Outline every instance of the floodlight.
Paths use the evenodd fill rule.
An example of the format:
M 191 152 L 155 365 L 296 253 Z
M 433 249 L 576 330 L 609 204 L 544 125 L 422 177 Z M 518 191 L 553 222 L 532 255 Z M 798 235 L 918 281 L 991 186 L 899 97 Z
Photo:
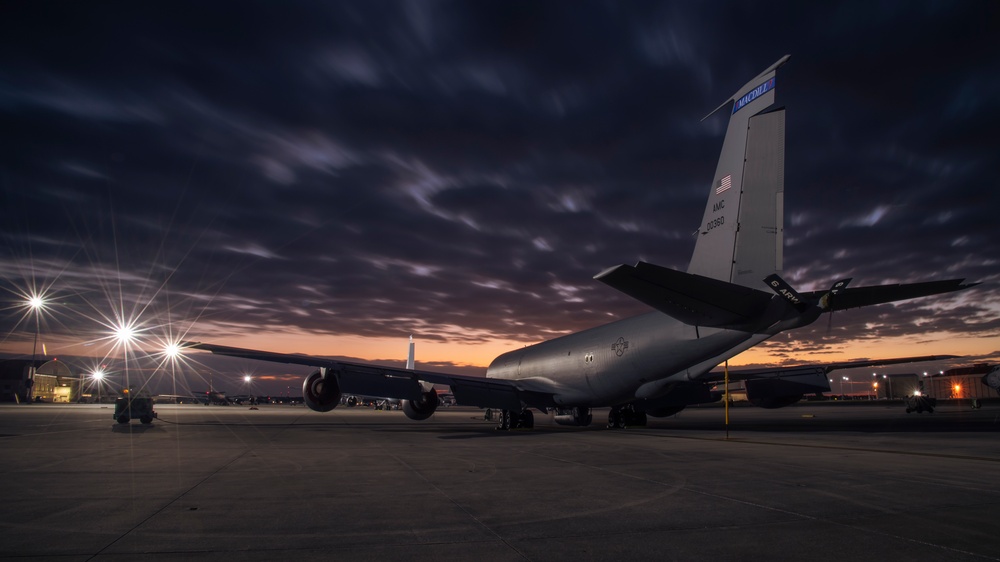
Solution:
M 176 343 L 168 343 L 164 348 L 164 353 L 167 357 L 171 358 L 175 358 L 181 355 L 181 347 Z
M 135 332 L 131 326 L 123 325 L 115 328 L 114 333 L 115 338 L 121 343 L 126 344 L 132 342 L 135 337 Z

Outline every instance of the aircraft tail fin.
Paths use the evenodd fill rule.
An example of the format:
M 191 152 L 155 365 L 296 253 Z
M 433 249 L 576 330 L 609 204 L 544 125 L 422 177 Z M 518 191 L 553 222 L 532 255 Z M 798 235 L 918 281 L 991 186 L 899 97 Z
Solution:
M 406 370 L 413 370 L 415 366 L 415 346 L 412 334 L 409 339 L 409 345 L 408 356 L 406 366 Z
M 789 59 L 787 54 L 741 88 L 712 113 L 732 103 L 732 110 L 725 138 L 690 264 L 686 272 L 760 290 L 768 288 L 762 280 L 768 275 L 781 272 L 783 236 L 784 109 L 767 110 L 775 102 L 776 70 Z

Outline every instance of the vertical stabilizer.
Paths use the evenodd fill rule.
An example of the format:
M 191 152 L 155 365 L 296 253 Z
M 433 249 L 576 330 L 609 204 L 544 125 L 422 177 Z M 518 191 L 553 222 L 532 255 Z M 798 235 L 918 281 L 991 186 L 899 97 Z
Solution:
M 413 370 L 415 366 L 415 346 L 412 335 L 409 338 L 409 346 L 408 357 L 406 365 L 406 369 Z
M 783 218 L 784 110 L 765 112 L 774 102 L 777 69 L 789 59 L 786 55 L 740 89 L 716 110 L 732 105 L 729 123 L 688 272 L 749 287 L 764 288 L 763 278 L 782 269 Z

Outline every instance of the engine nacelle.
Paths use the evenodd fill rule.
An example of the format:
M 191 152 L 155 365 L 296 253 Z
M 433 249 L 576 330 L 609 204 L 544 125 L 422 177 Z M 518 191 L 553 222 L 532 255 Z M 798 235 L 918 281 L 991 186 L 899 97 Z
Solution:
M 321 371 L 317 370 L 305 378 L 303 384 L 303 399 L 306 406 L 315 411 L 322 412 L 328 412 L 332 410 L 340 403 L 341 393 L 338 381 L 335 374 L 329 369 L 325 376 Z
M 432 388 L 422 393 L 420 399 L 416 401 L 406 400 L 401 401 L 402 408 L 406 416 L 413 420 L 420 421 L 428 419 L 435 412 L 439 402 L 436 390 Z
M 771 379 L 757 380 L 746 380 L 745 385 L 748 400 L 752 405 L 767 409 L 775 409 L 785 407 L 800 401 L 804 394 L 829 391 L 829 383 L 826 373 L 822 372 Z
M 554 417 L 554 421 L 558 424 L 563 425 L 583 427 L 589 425 L 592 421 L 592 414 L 590 408 L 581 407 L 578 407 L 567 410 L 559 409 Z

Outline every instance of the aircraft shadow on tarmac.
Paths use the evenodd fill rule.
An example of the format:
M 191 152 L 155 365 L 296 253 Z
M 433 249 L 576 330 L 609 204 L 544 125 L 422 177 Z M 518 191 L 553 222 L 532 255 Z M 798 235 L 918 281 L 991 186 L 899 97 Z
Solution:
M 168 425 L 222 427 L 285 427 L 302 431 L 319 432 L 335 432 L 357 430 L 390 433 L 412 433 L 437 434 L 440 439 L 468 439 L 498 437 L 509 437 L 603 431 L 615 433 L 642 433 L 654 435 L 669 432 L 682 435 L 686 432 L 717 432 L 724 435 L 726 429 L 720 410 L 718 418 L 683 413 L 663 419 L 650 419 L 646 427 L 630 427 L 626 429 L 610 430 L 596 419 L 589 427 L 563 427 L 539 422 L 531 430 L 495 431 L 494 424 L 477 417 L 469 418 L 463 423 L 451 423 L 441 424 L 431 421 L 420 424 L 401 424 L 397 422 L 352 420 L 348 425 L 320 423 L 256 423 L 252 421 L 229 422 L 217 420 L 203 420 L 184 422 L 162 419 L 157 422 L 165 425 L 115 424 L 111 429 L 116 432 L 140 434 L 155 428 L 161 431 Z M 729 426 L 729 433 L 814 433 L 819 434 L 841 432 L 872 433 L 980 433 L 1000 431 L 1000 408 L 985 408 L 976 411 L 963 409 L 940 409 L 932 414 L 907 414 L 903 409 L 871 408 L 857 408 L 845 416 L 833 409 L 817 408 L 811 414 L 777 419 L 760 419 L 738 409 L 732 414 Z

